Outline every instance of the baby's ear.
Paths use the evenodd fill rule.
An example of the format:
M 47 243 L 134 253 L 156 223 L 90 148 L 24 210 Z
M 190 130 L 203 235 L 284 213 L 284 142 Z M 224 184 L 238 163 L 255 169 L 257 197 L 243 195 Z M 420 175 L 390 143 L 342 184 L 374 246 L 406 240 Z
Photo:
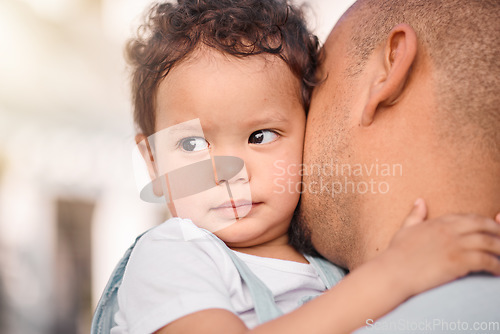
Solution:
M 149 176 L 152 182 L 154 195 L 159 197 L 163 196 L 163 193 L 156 165 L 152 151 L 147 138 L 144 134 L 138 134 L 135 136 L 135 140 L 140 153 L 146 164 Z

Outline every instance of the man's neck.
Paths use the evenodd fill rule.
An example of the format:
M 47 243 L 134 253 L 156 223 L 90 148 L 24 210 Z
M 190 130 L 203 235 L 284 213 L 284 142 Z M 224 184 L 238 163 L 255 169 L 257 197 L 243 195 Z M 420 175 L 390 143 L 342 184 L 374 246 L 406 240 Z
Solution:
M 428 218 L 432 218 L 447 214 L 462 214 L 473 213 L 493 218 L 500 210 L 500 163 L 485 159 L 479 156 L 475 158 L 470 157 L 468 158 L 472 163 L 460 165 L 458 160 L 455 166 L 451 164 L 441 166 L 437 166 L 436 171 L 432 171 L 437 174 L 433 179 L 434 184 L 429 184 L 429 188 L 422 191 L 428 202 Z
M 465 214 L 472 213 L 493 218 L 500 210 L 500 163 L 483 162 L 466 167 L 458 166 L 453 168 L 444 164 L 438 165 L 431 169 L 427 168 L 409 167 L 408 174 L 403 182 L 394 185 L 388 194 L 374 197 L 368 200 L 363 208 L 362 220 L 366 220 L 378 227 L 365 235 L 362 244 L 367 246 L 360 250 L 360 256 L 352 258 L 349 267 L 351 269 L 372 258 L 387 247 L 394 234 L 400 227 L 416 199 L 423 198 L 426 202 L 428 209 L 428 219 L 448 214 Z

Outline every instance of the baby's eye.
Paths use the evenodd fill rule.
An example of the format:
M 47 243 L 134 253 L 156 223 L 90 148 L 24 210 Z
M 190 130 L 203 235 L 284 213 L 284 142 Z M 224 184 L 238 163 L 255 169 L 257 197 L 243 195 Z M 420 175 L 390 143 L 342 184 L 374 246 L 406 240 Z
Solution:
M 269 143 L 277 139 L 279 135 L 274 131 L 270 130 L 259 130 L 252 133 L 247 141 L 251 144 L 264 144 Z
M 200 151 L 208 148 L 208 142 L 202 137 L 188 137 L 180 140 L 179 145 L 184 151 L 191 152 Z

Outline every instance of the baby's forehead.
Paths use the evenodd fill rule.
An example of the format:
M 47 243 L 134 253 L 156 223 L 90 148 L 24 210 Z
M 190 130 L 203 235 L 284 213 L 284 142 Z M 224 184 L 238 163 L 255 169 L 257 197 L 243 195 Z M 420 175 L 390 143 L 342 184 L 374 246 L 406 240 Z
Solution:
M 156 95 L 157 99 L 161 99 L 161 94 L 167 90 L 177 89 L 184 84 L 193 87 L 200 87 L 204 82 L 216 84 L 216 80 L 224 80 L 229 84 L 238 84 L 243 83 L 245 78 L 250 81 L 257 82 L 268 87 L 280 95 L 290 95 L 291 99 L 297 98 L 301 101 L 301 81 L 291 70 L 287 63 L 278 56 L 269 54 L 258 54 L 249 56 L 239 57 L 225 53 L 211 47 L 206 46 L 198 48 L 173 66 L 160 83 Z M 245 94 L 245 91 L 234 92 L 240 94 Z
M 199 118 L 204 126 L 208 126 L 215 129 L 225 124 L 229 124 L 236 118 L 240 123 L 258 119 L 264 115 L 268 115 L 265 119 L 277 119 L 271 114 L 278 114 L 283 118 L 292 118 L 299 109 L 301 114 L 305 114 L 300 94 L 301 90 L 300 82 L 293 74 L 286 63 L 277 57 L 258 55 L 250 57 L 239 57 L 229 56 L 216 51 L 195 54 L 191 59 L 173 68 L 161 83 L 158 89 L 156 100 L 156 130 L 193 119 Z
M 197 67 L 209 67 L 220 68 L 220 64 L 233 64 L 234 66 L 233 71 L 240 71 L 249 73 L 261 71 L 268 71 L 276 66 L 279 67 L 287 74 L 292 72 L 286 62 L 278 55 L 266 53 L 260 53 L 240 56 L 224 52 L 203 44 L 196 48 L 173 66 L 173 68 L 180 66 L 184 68 Z

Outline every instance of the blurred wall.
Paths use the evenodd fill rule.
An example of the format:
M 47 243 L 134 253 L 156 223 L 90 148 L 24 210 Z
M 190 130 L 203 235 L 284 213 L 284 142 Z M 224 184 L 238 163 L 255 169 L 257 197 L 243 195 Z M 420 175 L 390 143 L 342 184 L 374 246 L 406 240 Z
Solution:
M 88 333 L 92 312 L 113 267 L 137 234 L 165 219 L 164 207 L 140 202 L 132 170 L 131 155 L 135 131 L 132 123 L 128 89 L 128 77 L 123 58 L 123 45 L 139 22 L 138 17 L 149 1 L 143 0 L 1 0 L 0 5 L 0 333 Z M 340 15 L 353 1 L 310 0 L 310 22 L 320 38 L 324 39 Z

